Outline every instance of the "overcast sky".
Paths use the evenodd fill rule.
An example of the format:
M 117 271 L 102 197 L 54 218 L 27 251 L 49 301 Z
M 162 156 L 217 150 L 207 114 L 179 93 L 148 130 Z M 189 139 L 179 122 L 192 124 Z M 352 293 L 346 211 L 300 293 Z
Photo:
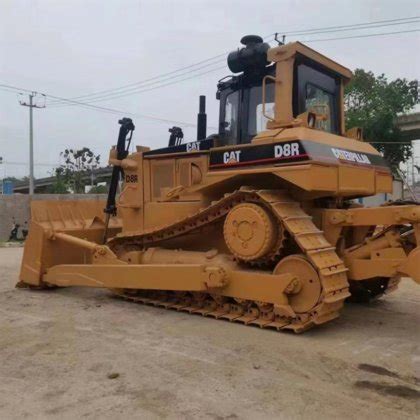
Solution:
M 122 86 L 154 77 L 237 48 L 241 37 L 250 33 L 264 36 L 268 34 L 415 16 L 419 10 L 419 0 L 299 0 L 106 0 L 0 0 L 0 84 L 6 84 L 68 98 Z M 118 130 L 117 120 L 121 116 L 76 106 L 52 107 L 34 110 L 36 176 L 46 176 L 59 161 L 59 153 L 67 147 L 89 147 L 102 156 L 102 163 L 106 163 L 110 145 L 115 143 Z M 384 73 L 390 78 L 404 77 L 409 79 L 420 78 L 420 32 L 378 37 L 307 43 L 312 47 L 353 70 L 360 67 L 378 73 Z M 177 121 L 195 123 L 199 94 L 207 94 L 209 126 L 217 126 L 218 105 L 215 96 L 217 81 L 229 73 L 226 68 L 168 86 L 134 95 L 95 103 L 100 106 Z M 19 106 L 17 94 L 0 91 L 0 154 L 6 162 L 28 162 L 28 108 Z M 134 143 L 155 148 L 165 146 L 168 139 L 168 128 L 176 123 L 162 123 L 147 118 L 133 117 L 136 127 Z M 25 165 L 8 163 L 0 168 L 0 176 L 24 176 L 29 172 Z M 356 33 L 376 33 L 420 28 L 420 23 L 360 31 Z M 353 35 L 357 32 L 344 32 L 336 34 L 301 36 L 300 41 Z M 195 140 L 195 128 L 184 127 L 187 140 Z M 208 65 L 208 69 L 223 66 L 223 62 Z

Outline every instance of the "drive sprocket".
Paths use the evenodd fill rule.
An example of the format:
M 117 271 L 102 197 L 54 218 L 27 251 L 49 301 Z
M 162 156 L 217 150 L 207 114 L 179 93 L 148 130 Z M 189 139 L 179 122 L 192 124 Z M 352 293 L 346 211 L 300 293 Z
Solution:
M 247 262 L 251 262 L 267 258 L 271 254 L 278 250 L 276 245 L 283 236 L 283 232 L 280 226 L 266 209 L 257 203 L 238 203 L 228 214 L 225 220 L 223 232 L 225 241 L 232 254 L 239 260 Z

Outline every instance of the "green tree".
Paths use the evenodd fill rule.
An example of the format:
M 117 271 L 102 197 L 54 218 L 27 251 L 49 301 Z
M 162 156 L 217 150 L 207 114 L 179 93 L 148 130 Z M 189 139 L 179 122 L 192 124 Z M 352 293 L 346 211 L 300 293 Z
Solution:
M 54 183 L 49 187 L 48 186 L 47 192 L 53 194 L 67 194 L 70 192 L 66 182 L 64 178 L 63 177 L 63 168 L 56 168 L 54 173 L 55 177 Z
M 392 144 L 396 142 L 403 142 L 402 134 L 396 124 L 397 115 L 406 114 L 419 103 L 419 86 L 417 80 L 397 79 L 389 82 L 384 74 L 377 76 L 362 69 L 356 69 L 352 80 L 346 87 L 345 94 L 346 128 L 359 127 L 363 128 L 365 140 L 373 142 L 384 142 L 374 146 L 382 152 L 386 160 L 394 167 L 407 160 L 411 155 L 411 145 L 406 143 Z
M 59 155 L 64 158 L 64 162 L 60 167 L 56 169 L 56 177 L 62 179 L 66 187 L 76 193 L 84 193 L 85 187 L 88 183 L 86 180 L 86 175 L 90 175 L 94 169 L 99 168 L 100 159 L 100 155 L 95 155 L 89 148 L 85 147 L 79 150 L 73 149 L 67 149 Z
M 104 194 L 108 193 L 108 187 L 104 185 L 96 185 L 89 190 L 89 194 Z

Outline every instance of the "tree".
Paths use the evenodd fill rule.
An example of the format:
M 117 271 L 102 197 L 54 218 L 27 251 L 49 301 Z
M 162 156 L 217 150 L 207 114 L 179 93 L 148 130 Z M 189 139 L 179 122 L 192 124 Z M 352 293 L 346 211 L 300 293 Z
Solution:
M 66 188 L 71 190 L 76 193 L 84 193 L 85 186 L 89 183 L 85 181 L 86 175 L 91 174 L 93 170 L 99 167 L 100 159 L 100 155 L 95 155 L 89 148 L 85 147 L 79 150 L 73 149 L 67 149 L 59 155 L 64 158 L 64 163 L 58 168 L 56 168 L 55 172 L 57 180 L 62 180 Z
M 107 194 L 108 192 L 108 187 L 104 185 L 96 185 L 89 190 L 89 194 Z
M 376 77 L 372 72 L 361 69 L 356 69 L 352 80 L 346 87 L 345 94 L 346 128 L 359 127 L 363 128 L 365 139 L 372 142 L 384 142 L 374 146 L 383 153 L 385 158 L 392 166 L 397 167 L 399 163 L 407 160 L 411 155 L 411 145 L 406 143 L 393 144 L 396 142 L 403 142 L 402 134 L 396 124 L 397 115 L 409 113 L 419 102 L 419 86 L 417 80 L 397 79 L 389 82 L 384 73 Z
M 53 194 L 67 194 L 70 192 L 62 174 L 63 170 L 62 168 L 56 168 L 55 171 L 55 179 L 53 184 L 47 188 L 47 192 Z

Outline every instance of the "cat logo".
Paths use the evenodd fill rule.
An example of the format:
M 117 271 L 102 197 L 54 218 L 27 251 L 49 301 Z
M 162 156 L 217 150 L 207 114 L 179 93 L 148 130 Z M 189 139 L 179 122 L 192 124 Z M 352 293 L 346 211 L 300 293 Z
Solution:
M 357 163 L 366 164 L 371 164 L 371 163 L 367 155 L 362 153 L 358 153 L 340 149 L 332 148 L 331 149 L 335 157 L 340 160 L 344 160 Z
M 198 151 L 200 150 L 200 144 L 201 143 L 197 142 L 186 143 L 186 150 L 187 152 Z
M 240 162 L 240 157 L 241 151 L 227 151 L 229 152 L 224 152 L 223 157 L 223 163 L 226 164 L 232 164 Z

